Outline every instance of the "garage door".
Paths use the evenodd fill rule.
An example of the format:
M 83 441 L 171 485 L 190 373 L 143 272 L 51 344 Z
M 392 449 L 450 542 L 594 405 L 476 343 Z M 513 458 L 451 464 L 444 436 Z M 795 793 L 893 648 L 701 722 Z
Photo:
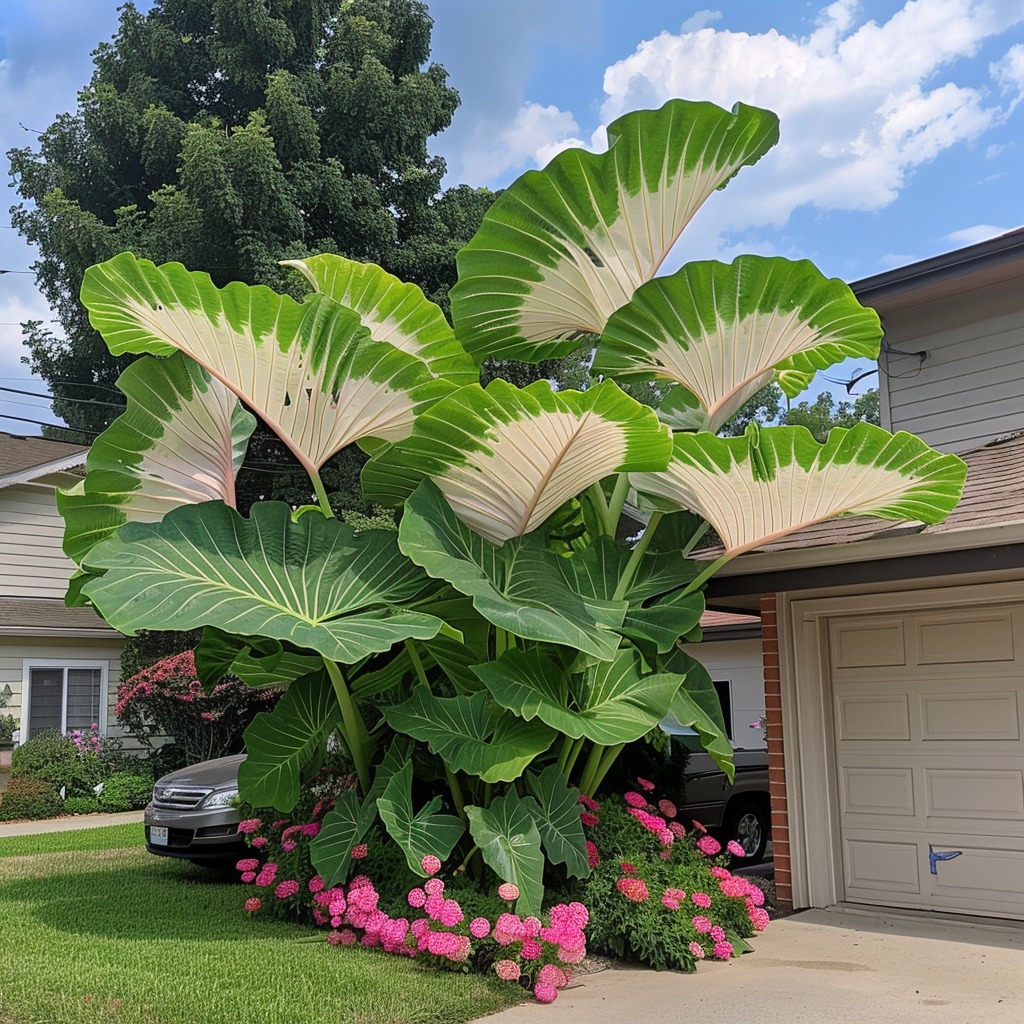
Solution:
M 1007 605 L 830 619 L 829 640 L 843 872 L 846 901 L 1024 919 L 1024 604 Z

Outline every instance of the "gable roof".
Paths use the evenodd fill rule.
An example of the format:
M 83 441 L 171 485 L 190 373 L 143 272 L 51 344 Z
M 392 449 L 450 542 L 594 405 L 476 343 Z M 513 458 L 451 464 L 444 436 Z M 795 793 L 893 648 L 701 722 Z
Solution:
M 88 447 L 37 437 L 18 436 L 0 432 L 0 488 L 20 483 L 55 472 L 68 470 L 84 464 Z
M 34 636 L 54 636 L 88 638 L 120 638 L 120 634 L 101 619 L 92 607 L 67 607 L 62 600 L 55 598 L 24 598 L 0 597 L 0 637 L 11 635 L 19 637 Z

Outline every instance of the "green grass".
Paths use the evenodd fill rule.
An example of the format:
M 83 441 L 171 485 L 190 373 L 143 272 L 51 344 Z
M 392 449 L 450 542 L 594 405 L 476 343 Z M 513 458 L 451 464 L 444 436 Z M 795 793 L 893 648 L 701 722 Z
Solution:
M 144 827 L 142 822 L 92 828 L 0 838 L 0 858 L 52 853 L 130 848 L 141 847 L 144 843 Z
M 523 990 L 494 979 L 435 971 L 378 951 L 296 941 L 312 932 L 295 925 L 247 916 L 240 906 L 247 889 L 186 863 L 155 858 L 140 847 L 118 849 L 138 826 L 115 827 L 17 838 L 34 853 L 4 856 L 0 869 L 0 1024 L 195 1024 L 201 1022 L 376 1024 L 459 1024 L 518 1002 Z M 6 855 L 14 839 L 0 841 Z M 97 850 L 97 841 L 119 845 Z M 63 852 L 36 852 L 51 849 L 57 843 Z

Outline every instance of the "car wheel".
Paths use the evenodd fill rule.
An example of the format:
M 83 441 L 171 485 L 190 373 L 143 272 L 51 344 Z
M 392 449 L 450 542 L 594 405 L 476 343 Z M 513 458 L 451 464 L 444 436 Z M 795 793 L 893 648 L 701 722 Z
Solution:
M 726 840 L 734 840 L 744 849 L 745 857 L 736 859 L 739 864 L 757 864 L 763 859 L 770 834 L 770 821 L 767 807 L 763 804 L 749 799 L 732 804 L 728 809 L 724 828 Z

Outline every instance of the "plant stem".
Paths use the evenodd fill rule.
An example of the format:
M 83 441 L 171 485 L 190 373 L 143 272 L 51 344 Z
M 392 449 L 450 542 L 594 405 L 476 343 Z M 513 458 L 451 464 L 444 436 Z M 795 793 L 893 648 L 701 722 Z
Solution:
M 699 589 L 703 584 L 709 578 L 731 559 L 732 555 L 722 555 L 707 565 L 686 587 L 680 596 L 685 596 Z
M 359 782 L 364 794 L 370 791 L 370 773 L 369 758 L 371 743 L 365 724 L 352 696 L 339 666 L 327 657 L 322 659 L 332 683 L 342 714 L 342 733 L 351 753 Z
M 571 751 L 567 759 L 564 772 L 566 779 L 570 775 L 583 748 L 585 741 L 585 737 L 581 737 L 573 742 Z
M 710 523 L 705 520 L 701 524 L 695 531 L 687 543 L 682 550 L 683 556 L 688 556 L 701 538 L 706 534 L 710 527 Z
M 447 780 L 457 814 L 467 827 L 469 826 L 468 817 L 465 811 L 465 804 L 464 799 L 458 779 L 446 763 L 442 761 L 444 765 Z
M 624 569 L 612 598 L 612 600 L 622 600 L 629 589 L 641 561 L 663 516 L 662 512 L 654 512 L 644 532 L 635 546 Z
M 613 539 L 617 531 L 619 521 L 629 490 L 629 483 L 628 474 L 621 472 L 618 476 L 608 503 L 610 530 L 609 534 Z
M 314 469 L 310 473 L 310 477 L 321 509 L 324 515 L 329 518 L 334 518 L 335 514 L 332 508 L 319 472 Z
M 581 792 L 585 795 L 594 798 L 594 779 L 599 769 L 602 753 L 605 748 L 595 743 L 591 750 L 581 775 L 579 786 Z
M 599 788 L 608 772 L 626 744 L 617 744 L 615 746 L 604 748 L 596 774 L 593 783 L 593 788 L 595 791 Z
M 587 492 L 590 497 L 593 507 L 601 523 L 603 533 L 613 535 L 615 530 L 610 527 L 611 522 L 608 502 L 600 482 L 596 482 L 589 487 Z
M 465 870 L 470 860 L 479 850 L 478 846 L 474 845 L 460 864 L 455 870 L 453 874 L 457 875 Z
M 410 639 L 406 639 L 404 643 L 413 665 L 418 679 L 421 684 L 429 687 L 429 683 L 422 660 L 415 648 L 415 643 Z

